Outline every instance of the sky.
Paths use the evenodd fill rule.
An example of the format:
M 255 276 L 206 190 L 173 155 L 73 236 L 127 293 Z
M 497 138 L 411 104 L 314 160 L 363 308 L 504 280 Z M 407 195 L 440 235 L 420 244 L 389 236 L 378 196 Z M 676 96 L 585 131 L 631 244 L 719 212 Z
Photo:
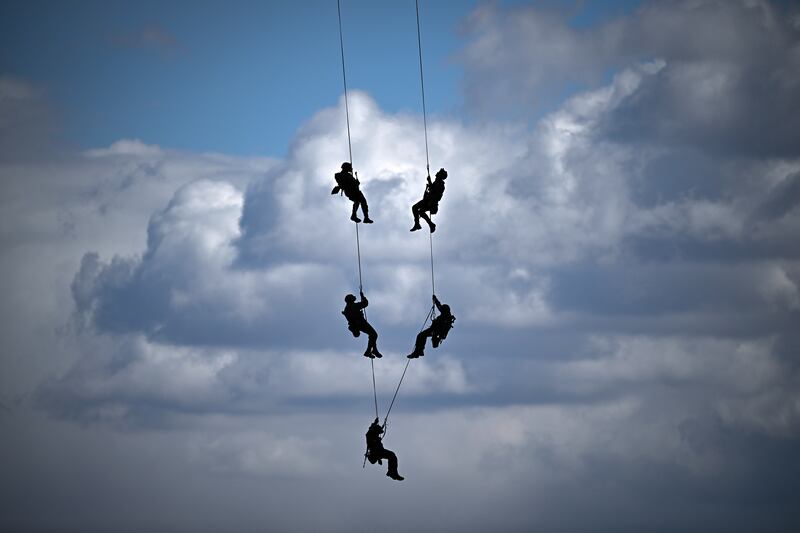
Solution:
M 800 525 L 800 332 L 800 98 L 800 8 L 793 2 L 687 0 L 654 2 L 420 2 L 430 165 L 450 172 L 432 240 L 437 293 L 458 318 L 445 343 L 411 362 L 389 419 L 384 445 L 398 454 L 402 483 L 387 479 L 383 466 L 363 465 L 364 434 L 374 415 L 371 366 L 341 315 L 344 295 L 359 289 L 355 235 L 347 199 L 329 194 L 348 151 L 336 2 L 4 3 L 0 6 L 0 334 L 0 529 L 14 531 L 363 531 L 377 527 L 390 531 L 796 531 Z M 410 206 L 423 195 L 426 162 L 414 2 L 341 1 L 353 159 L 375 224 L 360 227 L 363 282 L 383 358 L 375 362 L 378 408 L 383 417 L 430 304 L 430 247 L 425 231 L 412 233 Z

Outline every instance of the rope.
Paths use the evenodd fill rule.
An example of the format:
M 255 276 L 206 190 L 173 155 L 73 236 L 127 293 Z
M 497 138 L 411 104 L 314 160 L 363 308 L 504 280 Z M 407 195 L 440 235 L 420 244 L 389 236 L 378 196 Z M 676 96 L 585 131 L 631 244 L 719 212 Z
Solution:
M 376 420 L 379 418 L 377 400 L 376 386 L 374 368 L 374 359 L 370 358 L 372 373 L 373 389 L 375 412 L 375 416 Z M 362 469 L 365 468 L 366 461 L 368 456 L 369 448 L 367 447 L 364 454 L 364 459 L 362 465 Z
M 388 409 L 383 423 L 384 432 L 383 437 L 385 437 L 387 432 L 386 428 L 387 426 L 388 417 L 390 413 L 402 383 L 408 367 L 411 361 L 409 358 L 399 381 Z M 420 332 L 423 331 L 429 319 L 431 319 L 434 314 L 435 306 L 432 306 L 427 315 L 420 329 Z
M 353 160 L 352 155 L 352 147 L 349 114 L 348 92 L 347 87 L 343 39 L 342 20 L 341 15 L 340 0 L 337 0 L 337 10 L 339 30 L 340 40 L 340 46 L 342 69 L 344 92 L 346 111 L 346 119 L 348 142 L 349 161 L 352 167 Z M 362 272 L 360 248 L 360 242 L 358 225 L 356 222 L 357 253 L 358 261 L 359 283 L 359 291 L 363 292 Z
M 384 438 L 386 434 L 386 426 L 388 418 L 398 393 L 400 387 L 402 383 L 408 367 L 412 359 L 408 359 L 399 382 L 394 393 L 392 400 L 385 416 L 383 425 L 384 431 Z
M 359 234 L 358 223 L 355 224 L 357 243 L 357 257 L 358 263 L 359 285 L 359 291 L 363 293 L 362 274 L 361 260 L 360 247 L 360 239 Z M 365 318 L 366 316 L 366 309 L 364 309 Z
M 349 161 L 352 167 L 353 160 L 352 153 L 352 145 L 349 114 L 349 104 L 346 75 L 344 46 L 340 0 L 337 0 L 337 8 L 338 22 L 340 41 L 340 47 L 342 70 L 344 93 L 346 115 Z M 357 244 L 357 253 L 359 284 L 359 292 L 363 294 L 363 283 L 361 259 L 360 246 L 360 240 L 358 223 L 355 223 L 356 238 Z M 370 359 L 371 365 L 374 403 L 376 419 L 378 417 L 377 394 L 374 367 L 374 359 Z M 365 320 L 367 316 L 366 309 L 363 310 Z M 364 465 L 366 461 L 366 455 L 365 453 Z
M 340 41 L 340 48 L 344 91 L 348 145 L 349 161 L 352 167 L 353 160 L 352 153 L 352 146 L 349 115 L 349 106 L 346 76 L 345 60 L 343 38 L 340 0 L 337 0 L 337 10 Z M 360 240 L 358 222 L 355 225 L 357 248 L 358 274 L 359 276 L 359 292 L 363 294 L 363 282 L 360 247 Z M 374 368 L 374 359 L 370 358 L 371 365 L 375 414 L 376 418 L 378 418 L 377 392 Z M 366 309 L 363 310 L 365 320 L 367 316 Z M 362 467 L 363 468 L 366 462 L 366 452 Z
M 350 128 L 349 114 L 348 95 L 346 77 L 343 38 L 342 24 L 340 4 L 340 0 L 337 0 L 337 8 L 340 39 L 340 45 L 344 91 L 346 110 L 346 117 L 349 153 L 349 161 L 352 166 L 352 150 Z
M 419 0 L 415 0 L 416 12 L 416 17 L 418 44 L 418 50 L 420 77 L 421 90 L 423 113 L 424 132 L 426 155 L 426 166 L 428 177 L 430 179 L 429 149 L 428 145 L 427 122 L 427 116 L 425 95 L 424 82 L 423 56 L 422 52 L 419 7 Z M 432 289 L 432 294 L 435 294 L 434 266 L 433 261 L 433 257 L 432 234 L 429 234 L 430 242 L 431 275 Z
M 349 161 L 352 167 L 353 160 L 352 155 L 352 147 L 349 114 L 348 94 L 346 77 L 345 60 L 343 40 L 342 20 L 341 15 L 340 0 L 337 0 L 337 9 L 340 40 L 340 46 L 342 69 L 344 92 L 346 111 L 346 118 L 348 142 Z M 355 226 L 357 242 L 358 274 L 359 272 L 359 291 L 363 292 L 362 272 L 360 248 L 360 242 L 358 225 L 356 222 Z M 366 318 L 366 309 L 364 313 Z
M 377 398 L 375 378 L 374 367 L 374 359 L 372 358 L 370 359 L 372 370 L 372 375 L 373 387 L 374 399 L 375 411 L 376 419 L 379 417 L 378 412 Z
M 434 268 L 433 253 L 432 238 L 432 234 L 429 233 L 430 247 L 430 255 L 431 273 L 432 295 L 435 295 L 435 287 Z
M 430 179 L 430 168 L 427 123 L 427 115 L 424 84 L 424 73 L 422 57 L 421 34 L 419 16 L 419 0 L 415 0 L 418 44 L 418 51 L 422 102 L 427 174 Z M 349 123 L 349 111 L 347 99 L 347 93 L 341 19 L 340 0 L 337 0 L 337 7 L 339 18 L 340 44 L 341 49 L 343 78 L 344 81 L 348 136 L 348 144 L 350 149 L 351 165 L 352 163 L 352 153 Z M 382 426 L 384 430 L 382 439 L 386 436 L 388 419 L 411 361 L 409 357 L 405 366 L 386 413 Z M 435 280 L 433 254 L 432 234 L 429 233 L 432 294 L 435 294 Z M 360 243 L 358 231 L 358 224 L 356 224 L 356 229 L 359 275 L 359 287 L 363 292 L 360 253 Z M 374 372 L 374 359 L 371 359 L 374 397 L 376 418 L 378 418 L 377 396 Z M 432 305 L 422 324 L 420 332 L 424 330 L 426 323 L 435 317 L 435 305 Z M 365 453 L 363 468 L 367 458 Z
M 435 305 L 432 305 L 427 316 L 420 329 L 420 333 L 421 332 L 423 331 L 428 320 L 433 318 L 435 314 Z
M 423 112 L 425 138 L 426 158 L 426 167 L 428 172 L 428 176 L 430 176 L 430 170 L 428 146 L 426 109 L 423 68 L 422 56 L 421 37 L 419 17 L 419 0 L 416 0 L 416 20 L 417 26 L 418 46 L 419 58 L 420 76 Z

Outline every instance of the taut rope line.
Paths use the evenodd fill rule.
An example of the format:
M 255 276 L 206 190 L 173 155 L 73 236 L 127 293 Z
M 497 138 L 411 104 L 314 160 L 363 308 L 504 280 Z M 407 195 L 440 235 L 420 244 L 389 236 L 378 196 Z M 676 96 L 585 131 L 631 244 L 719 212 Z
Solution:
M 340 48 L 345 104 L 348 145 L 349 163 L 353 164 L 351 136 L 349 114 L 349 104 L 346 74 L 345 59 L 341 11 L 341 1 L 337 0 L 337 8 L 338 22 L 340 41 Z M 363 282 L 360 247 L 360 240 L 358 223 L 355 223 L 355 227 L 357 247 L 358 274 L 359 278 L 359 292 L 363 294 Z M 377 395 L 374 368 L 374 359 L 370 359 L 371 365 L 373 388 L 373 393 L 376 419 L 378 415 Z M 367 315 L 366 308 L 363 311 L 365 319 Z
M 418 46 L 419 58 L 420 76 L 423 112 L 423 116 L 425 137 L 426 159 L 426 167 L 428 172 L 428 176 L 430 176 L 430 169 L 428 147 L 426 108 L 424 82 L 423 67 L 422 56 L 421 37 L 419 17 L 419 0 L 415 0 L 416 4 L 416 20 L 417 26 Z
M 342 68 L 344 91 L 346 111 L 346 119 L 348 139 L 349 157 L 350 157 L 349 161 L 352 166 L 352 150 L 350 129 L 349 112 L 348 96 L 346 76 L 343 37 L 341 13 L 340 4 L 340 0 L 337 0 L 337 9 L 339 28 L 341 57 L 342 63 Z

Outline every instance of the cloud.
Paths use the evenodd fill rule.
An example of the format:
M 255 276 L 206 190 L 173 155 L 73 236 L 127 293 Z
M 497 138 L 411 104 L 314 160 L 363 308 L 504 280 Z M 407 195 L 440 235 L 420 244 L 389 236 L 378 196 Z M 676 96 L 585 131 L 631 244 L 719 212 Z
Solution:
M 571 84 L 596 82 L 600 79 L 606 66 L 615 59 L 624 36 L 624 24 L 616 20 L 586 31 L 577 30 L 569 25 L 569 12 L 552 9 L 541 9 L 523 5 L 503 10 L 496 4 L 487 3 L 476 8 L 461 28 L 470 41 L 459 57 L 465 68 L 464 88 L 468 107 L 487 114 L 511 109 L 523 103 L 523 109 L 550 109 L 561 102 L 563 89 Z
M 665 62 L 665 69 L 644 84 L 641 91 L 607 118 L 605 135 L 613 138 L 695 146 L 727 154 L 788 157 L 798 156 L 798 133 L 788 125 L 797 121 L 800 108 L 794 95 L 800 82 L 796 45 L 800 40 L 794 7 L 765 2 L 688 2 L 648 3 L 629 15 L 586 27 L 572 24 L 570 11 L 524 6 L 502 9 L 490 3 L 475 11 L 465 29 L 472 41 L 462 54 L 467 98 L 474 109 L 493 110 L 522 105 L 532 109 L 549 109 L 568 92 L 598 85 L 606 74 L 641 59 L 656 58 Z
M 42 88 L 26 80 L 0 73 L 0 161 L 7 164 L 18 161 L 30 162 L 46 154 L 51 157 L 57 146 L 56 140 L 58 128 L 53 115 L 53 111 L 43 96 Z
M 774 185 L 753 182 L 747 196 L 669 196 L 638 203 L 635 188 L 652 176 L 650 168 L 665 152 L 643 151 L 603 136 L 605 122 L 666 68 L 664 61 L 651 61 L 620 71 L 607 86 L 573 96 L 558 110 L 542 118 L 526 137 L 519 130 L 432 121 L 432 152 L 453 163 L 435 241 L 439 291 L 460 317 L 451 349 L 481 360 L 493 349 L 459 337 L 459 330 L 486 335 L 499 330 L 527 329 L 565 331 L 572 328 L 585 333 L 759 336 L 779 335 L 787 313 L 793 313 L 798 301 L 797 285 L 784 265 L 731 259 L 728 265 L 698 263 L 694 258 L 664 263 L 638 244 L 649 239 L 669 244 L 741 248 L 743 242 L 761 240 L 754 228 L 774 230 L 761 214 L 772 201 Z M 323 110 L 302 127 L 286 160 L 251 182 L 243 193 L 224 182 L 200 180 L 184 185 L 148 223 L 148 245 L 140 257 L 115 257 L 106 263 L 96 254 L 86 254 L 72 286 L 78 313 L 89 328 L 120 335 L 145 335 L 149 342 L 265 351 L 306 350 L 310 353 L 352 349 L 353 340 L 342 334 L 343 322 L 338 318 L 343 294 L 356 290 L 356 274 L 347 201 L 328 194 L 337 146 L 346 144 L 340 125 L 342 102 L 335 108 Z M 354 93 L 351 103 L 353 117 L 354 150 L 365 162 L 356 166 L 377 222 L 361 232 L 365 286 L 371 299 L 370 316 L 381 333 L 380 345 L 397 353 L 410 346 L 419 309 L 426 309 L 428 247 L 415 245 L 402 221 L 410 219 L 406 210 L 419 193 L 420 177 L 408 163 L 422 157 L 422 146 L 404 141 L 420 128 L 414 116 L 384 114 L 367 95 Z M 107 154 L 155 154 L 134 142 L 113 146 Z M 477 146 L 488 138 L 497 144 L 487 151 L 506 154 L 499 169 Z M 517 343 L 495 344 L 523 357 L 531 353 Z M 759 227 L 740 216 L 741 210 L 759 214 Z M 718 171 L 739 180 L 741 170 L 715 166 Z M 761 168 L 780 175 L 784 164 L 763 163 Z M 489 396 L 505 397 L 501 379 Z
M 12 510 L 3 523 L 39 525 L 24 513 L 40 502 L 68 524 L 113 525 L 130 512 L 114 501 L 98 512 L 95 501 L 111 491 L 141 498 L 156 524 L 172 518 L 187 529 L 354 529 L 378 519 L 388 530 L 708 530 L 788 530 L 797 520 L 797 470 L 800 280 L 795 132 L 781 122 L 757 140 L 760 121 L 792 116 L 796 29 L 790 8 L 760 3 L 677 2 L 650 5 L 616 20 L 580 28 L 559 12 L 529 7 L 480 6 L 469 23 L 475 32 L 464 53 L 469 103 L 481 102 L 482 121 L 433 117 L 429 128 L 432 164 L 450 172 L 433 239 L 437 293 L 459 317 L 445 344 L 411 363 L 392 412 L 386 444 L 398 453 L 406 485 L 394 485 L 393 505 L 385 506 L 383 469 L 360 470 L 366 427 L 373 415 L 370 363 L 360 355 L 365 340 L 348 335 L 341 313 L 343 295 L 357 288 L 354 234 L 347 200 L 328 194 L 346 149 L 343 102 L 317 112 L 299 130 L 281 161 L 179 152 L 130 138 L 58 161 L 2 161 L 2 223 L 3 338 L 9 340 L 0 380 L 9 414 L 0 415 L 11 486 L 29 489 L 2 493 Z M 410 206 L 424 191 L 422 117 L 385 111 L 370 95 L 354 91 L 350 102 L 354 160 L 376 224 L 360 228 L 364 283 L 384 358 L 374 362 L 380 415 L 387 407 L 430 301 L 429 244 L 424 234 L 410 233 Z M 500 97 L 531 125 L 503 119 Z M 73 499 L 71 479 L 79 479 L 91 502 Z M 22 499 L 35 485 L 41 500 Z M 32 105 L 37 96 L 15 88 Z
M 81 355 L 66 373 L 46 384 L 40 392 L 39 401 L 42 406 L 64 418 L 106 423 L 119 426 L 157 424 L 171 413 L 213 413 L 245 415 L 262 412 L 286 413 L 305 409 L 325 409 L 332 402 L 345 413 L 358 408 L 371 391 L 365 386 L 370 377 L 368 362 L 357 353 L 333 351 L 262 351 L 172 346 L 150 342 L 141 335 L 127 335 L 114 338 L 83 336 L 77 348 Z M 468 380 L 463 363 L 446 354 L 434 360 L 420 360 L 407 370 L 408 382 L 403 385 L 403 396 L 409 399 L 434 395 L 466 395 L 479 389 Z M 387 352 L 386 360 L 375 366 L 375 379 L 381 387 L 381 405 L 387 400 L 384 396 L 403 374 L 406 359 L 393 352 Z
M 159 147 L 154 145 L 148 145 L 138 139 L 123 139 L 113 143 L 109 148 L 99 148 L 87 150 L 85 153 L 88 157 L 97 158 L 113 156 L 159 156 L 165 152 Z

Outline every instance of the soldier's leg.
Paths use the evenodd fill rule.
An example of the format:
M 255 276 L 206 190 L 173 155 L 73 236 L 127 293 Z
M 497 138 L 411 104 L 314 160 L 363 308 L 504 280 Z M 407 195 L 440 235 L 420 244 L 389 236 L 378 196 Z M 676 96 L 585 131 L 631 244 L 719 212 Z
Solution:
M 424 350 L 425 344 L 427 337 L 431 336 L 432 332 L 432 328 L 429 327 L 418 334 L 416 338 L 414 351 L 406 357 L 411 358 L 416 358 L 424 355 Z
M 363 215 L 365 223 L 370 223 L 374 222 L 369 218 L 369 210 L 367 202 L 365 197 L 359 189 L 357 196 L 357 201 L 361 208 Z
M 356 222 L 360 222 L 361 220 L 357 215 L 358 203 L 357 201 L 353 201 L 352 211 L 350 219 Z
M 425 210 L 421 210 L 419 214 L 420 214 L 420 217 L 424 219 L 428 224 L 431 231 L 431 232 L 435 231 L 436 226 L 429 217 Z
M 420 212 L 423 207 L 426 201 L 423 199 L 413 205 L 411 209 L 414 220 L 414 225 L 410 231 L 416 231 L 422 228 L 419 223 Z
M 373 341 L 372 336 L 375 332 L 373 328 L 369 324 L 366 320 L 362 320 L 353 325 L 361 332 L 365 332 L 368 336 L 368 343 L 365 351 L 363 354 L 365 357 L 372 358 L 374 357 L 373 353 Z
M 425 200 L 423 199 L 413 205 L 411 209 L 412 209 L 412 214 L 414 218 L 415 224 L 418 224 L 420 215 L 421 210 L 422 211 L 425 204 Z
M 381 457 L 388 460 L 387 475 L 394 477 L 399 477 L 398 470 L 398 460 L 396 455 L 392 450 L 384 449 Z
M 353 203 L 351 215 L 350 219 L 356 222 L 361 222 L 357 215 L 357 211 L 359 204 L 359 200 L 358 196 L 360 193 L 359 189 L 351 187 L 343 189 L 345 196 Z
M 367 352 L 366 350 L 365 355 L 368 353 L 379 358 L 383 355 L 378 351 L 377 346 L 377 341 L 378 335 L 376 331 L 366 320 L 362 326 L 361 330 L 368 335 L 368 341 Z

